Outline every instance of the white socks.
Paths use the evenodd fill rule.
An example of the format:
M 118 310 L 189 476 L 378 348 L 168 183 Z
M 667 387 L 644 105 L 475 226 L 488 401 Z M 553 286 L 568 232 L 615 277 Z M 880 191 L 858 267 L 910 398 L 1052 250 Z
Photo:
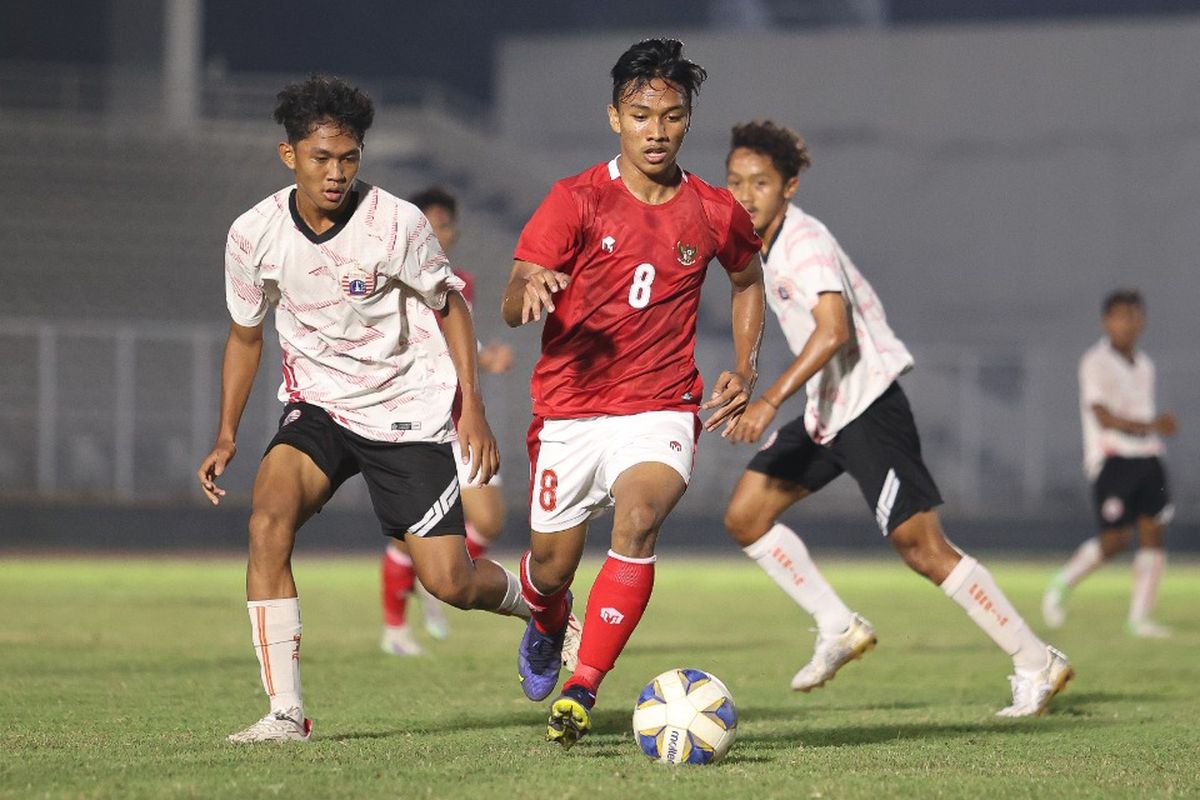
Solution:
M 495 609 L 495 613 L 503 615 L 514 616 L 526 621 L 531 618 L 531 611 L 523 596 L 520 579 L 516 575 L 499 564 L 488 560 L 504 573 L 507 580 L 506 592 L 500 606 Z
M 1031 630 L 997 585 L 988 571 L 970 556 L 964 556 L 947 577 L 940 587 L 944 593 L 965 609 L 972 620 L 1002 649 L 1012 657 L 1017 671 L 1026 673 L 1038 671 L 1046 666 L 1047 654 L 1046 645 Z
M 1162 574 L 1165 568 L 1165 551 L 1161 548 L 1142 547 L 1138 549 L 1133 559 L 1133 587 L 1128 622 L 1136 624 L 1144 621 L 1154 606 Z
M 776 523 L 765 535 L 742 550 L 751 558 L 801 607 L 815 618 L 821 635 L 831 635 L 843 632 L 850 625 L 852 613 L 821 574 L 812 560 L 802 540 L 789 527 Z
M 1104 559 L 1099 539 L 1096 537 L 1092 537 L 1081 544 L 1060 571 L 1057 577 L 1067 589 L 1071 589 L 1102 564 Z
M 303 705 L 301 697 L 299 655 L 301 635 L 301 623 L 298 598 L 247 601 L 252 631 L 252 642 L 260 664 L 260 675 L 264 689 L 269 697 L 270 711 L 286 711 L 292 708 L 299 708 L 303 719 Z

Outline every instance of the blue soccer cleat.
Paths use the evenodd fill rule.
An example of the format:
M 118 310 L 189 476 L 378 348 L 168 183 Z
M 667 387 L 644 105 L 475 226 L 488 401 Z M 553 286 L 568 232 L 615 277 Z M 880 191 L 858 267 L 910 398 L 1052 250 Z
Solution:
M 591 725 L 590 712 L 595 702 L 595 695 L 580 685 L 571 685 L 552 703 L 548 722 L 547 741 L 556 742 L 565 750 L 569 749 L 580 739 L 590 731 Z
M 562 653 L 567 624 L 555 634 L 542 633 L 531 618 L 518 650 L 518 670 L 523 691 L 530 700 L 539 701 L 549 696 L 557 686 L 562 664 Z M 566 601 L 569 613 L 572 602 L 572 594 L 568 591 L 566 595 Z

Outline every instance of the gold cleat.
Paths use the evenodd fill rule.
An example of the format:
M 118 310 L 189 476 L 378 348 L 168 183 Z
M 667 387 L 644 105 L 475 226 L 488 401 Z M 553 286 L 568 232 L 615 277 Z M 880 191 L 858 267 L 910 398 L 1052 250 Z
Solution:
M 564 750 L 569 750 L 580 739 L 589 732 L 591 727 L 590 710 L 579 700 L 568 695 L 562 695 L 551 704 L 546 740 L 560 744 Z

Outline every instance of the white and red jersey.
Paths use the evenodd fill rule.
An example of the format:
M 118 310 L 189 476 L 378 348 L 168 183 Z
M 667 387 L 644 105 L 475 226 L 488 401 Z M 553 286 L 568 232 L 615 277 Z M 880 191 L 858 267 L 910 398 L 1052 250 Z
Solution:
M 372 440 L 390 442 L 446 442 L 455 438 L 450 409 L 457 385 L 457 376 L 434 311 L 445 306 L 448 291 L 460 291 L 464 283 L 454 276 L 427 220 L 415 206 L 377 188 L 357 181 L 349 202 L 356 204 L 342 221 L 321 235 L 314 234 L 297 213 L 293 186 L 278 191 L 238 218 L 230 229 L 225 256 L 226 299 L 233 322 L 250 328 L 261 323 L 272 304 L 283 356 L 283 380 L 278 397 L 285 402 L 304 401 L 322 407 L 345 428 Z
M 666 202 L 655 206 L 640 201 L 624 186 L 615 158 L 555 184 L 523 230 L 514 258 L 571 275 L 571 285 L 554 297 L 555 311 L 545 317 L 541 356 L 532 375 L 533 414 L 543 418 L 576 418 L 667 410 L 697 410 L 704 387 L 694 359 L 697 315 L 701 289 L 709 262 L 715 257 L 729 273 L 743 270 L 761 246 L 748 214 L 725 189 L 718 189 L 685 172 L 677 193 Z
M 777 317 L 792 351 L 798 355 L 817 327 L 812 312 L 821 293 L 834 292 L 842 294 L 849 311 L 852 337 L 806 384 L 805 428 L 816 443 L 828 443 L 847 424 L 859 416 L 902 374 L 912 368 L 915 360 L 889 327 L 881 301 L 831 233 L 820 221 L 804 212 L 796 204 L 789 204 L 780 231 L 762 261 L 767 302 Z
M 1114 429 L 1102 427 L 1092 409 L 1093 405 L 1101 405 L 1114 415 L 1140 422 L 1150 422 L 1157 417 L 1155 390 L 1155 367 L 1150 357 L 1141 351 L 1135 351 L 1132 363 L 1112 346 L 1105 336 L 1085 352 L 1079 365 L 1080 401 L 1083 435 L 1085 471 L 1091 480 L 1097 477 L 1106 458 L 1114 456 L 1133 458 L 1159 456 L 1165 452 L 1165 446 L 1157 434 L 1136 436 Z

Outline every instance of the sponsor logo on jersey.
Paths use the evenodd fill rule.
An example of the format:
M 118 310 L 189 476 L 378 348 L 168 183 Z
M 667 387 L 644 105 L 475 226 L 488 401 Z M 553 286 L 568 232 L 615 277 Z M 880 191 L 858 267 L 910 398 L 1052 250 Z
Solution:
M 412 431 L 421 429 L 421 424 L 418 420 L 417 422 L 402 421 L 400 422 L 393 422 L 390 427 L 392 431 Z
M 789 293 L 784 285 L 777 288 L 777 293 L 782 300 L 786 301 L 790 299 Z
M 682 398 L 683 401 L 688 402 L 694 400 L 694 395 L 690 391 L 683 393 Z
M 1104 520 L 1108 522 L 1118 522 L 1124 513 L 1124 504 L 1120 497 L 1113 496 L 1106 499 L 1101 506 L 1101 515 Z
M 352 271 L 343 276 L 341 282 L 343 290 L 346 294 L 352 297 L 364 297 L 368 295 L 373 291 L 375 283 L 375 276 L 362 271 Z
M 302 413 L 300 409 L 294 409 L 288 413 L 283 422 L 281 427 L 289 424 L 300 418 Z
M 684 266 L 692 266 L 695 262 L 698 255 L 698 246 L 689 244 L 685 244 L 681 241 L 677 241 L 676 250 L 677 260 Z
M 614 252 L 616 242 L 614 237 L 610 236 L 605 236 L 601 241 L 601 249 L 608 254 Z
M 669 444 L 672 450 L 678 452 L 682 452 L 683 448 L 679 441 L 672 440 Z
M 618 625 L 624 620 L 624 615 L 616 609 L 611 607 L 606 607 L 601 609 L 600 614 L 601 620 L 610 625 Z

